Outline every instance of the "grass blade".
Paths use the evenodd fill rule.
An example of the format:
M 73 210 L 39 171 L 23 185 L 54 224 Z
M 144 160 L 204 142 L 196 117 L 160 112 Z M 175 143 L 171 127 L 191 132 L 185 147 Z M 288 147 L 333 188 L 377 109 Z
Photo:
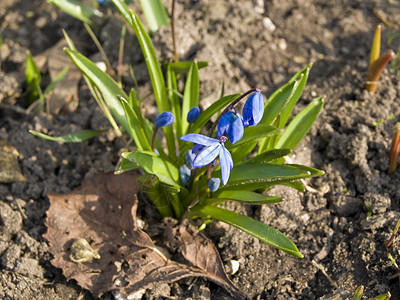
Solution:
M 50 136 L 33 130 L 29 130 L 30 133 L 36 136 L 46 140 L 58 142 L 78 143 L 99 135 L 103 134 L 109 131 L 108 129 L 106 130 L 84 130 L 69 134 L 63 136 L 55 137 Z
M 140 4 L 142 8 L 144 15 L 148 25 L 151 32 L 154 33 L 158 30 L 160 26 L 164 25 L 166 26 L 170 26 L 169 18 L 166 10 L 161 1 L 162 0 L 140 0 Z

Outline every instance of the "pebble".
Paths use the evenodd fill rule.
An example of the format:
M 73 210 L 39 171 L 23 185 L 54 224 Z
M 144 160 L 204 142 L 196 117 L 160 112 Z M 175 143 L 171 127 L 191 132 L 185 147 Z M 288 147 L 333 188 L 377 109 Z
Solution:
M 274 32 L 276 30 L 276 26 L 275 25 L 270 18 L 266 17 L 264 17 L 263 20 L 263 24 L 266 29 L 271 32 Z
M 226 270 L 228 274 L 232 275 L 236 273 L 239 269 L 240 265 L 239 261 L 235 260 L 229 260 L 226 264 Z

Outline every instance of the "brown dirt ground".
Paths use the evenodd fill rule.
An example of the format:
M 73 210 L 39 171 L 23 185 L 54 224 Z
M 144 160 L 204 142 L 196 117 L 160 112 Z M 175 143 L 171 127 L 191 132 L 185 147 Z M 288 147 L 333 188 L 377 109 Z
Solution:
M 188 0 L 177 2 L 177 39 L 180 58 L 188 60 L 208 60 L 211 66 L 201 70 L 201 106 L 206 107 L 216 99 L 224 81 L 226 94 L 243 92 L 258 86 L 267 97 L 309 62 L 314 62 L 306 89 L 299 105 L 298 111 L 317 96 L 325 96 L 325 107 L 314 127 L 292 157 L 294 161 L 325 170 L 326 175 L 311 181 L 311 185 L 322 192 L 301 194 L 286 188 L 276 188 L 274 193 L 285 197 L 286 201 L 276 205 L 259 207 L 230 205 L 231 208 L 255 217 L 287 234 L 304 254 L 304 259 L 298 259 L 278 251 L 234 229 L 219 223 L 210 224 L 206 231 L 219 248 L 223 261 L 238 260 L 241 268 L 231 278 L 242 291 L 256 299 L 329 299 L 335 293 L 343 299 L 360 284 L 365 286 L 365 295 L 370 297 L 390 291 L 394 299 L 400 299 L 399 280 L 390 278 L 397 273 L 389 260 L 384 245 L 400 216 L 399 209 L 400 193 L 398 188 L 400 173 L 386 174 L 393 125 L 400 120 L 400 110 L 397 98 L 400 91 L 399 69 L 391 65 L 384 71 L 377 94 L 369 94 L 363 90 L 371 43 L 376 25 L 384 21 L 383 48 L 396 50 L 400 43 L 398 14 L 400 5 L 395 1 L 345 0 L 326 1 L 320 0 L 242 0 L 200 0 L 194 3 Z M 79 107 L 75 112 L 55 115 L 26 115 L 26 97 L 24 79 L 25 50 L 29 49 L 35 56 L 43 53 L 62 38 L 61 28 L 71 34 L 82 52 L 94 59 L 100 57 L 80 23 L 42 0 L 0 0 L 0 32 L 4 43 L 1 47 L 0 94 L 0 140 L 15 148 L 19 154 L 18 162 L 26 182 L 0 183 L 0 299 L 93 299 L 90 293 L 64 277 L 62 271 L 52 266 L 47 241 L 43 238 L 45 213 L 49 206 L 48 193 L 66 193 L 101 170 L 113 170 L 123 143 L 111 136 L 100 137 L 78 145 L 46 142 L 30 135 L 27 130 L 32 129 L 60 135 L 81 129 L 106 128 L 108 124 L 82 81 L 79 90 Z M 221 288 L 202 279 L 191 279 L 172 284 L 161 284 L 159 288 L 147 291 L 142 299 L 232 299 Z M 129 79 L 128 64 L 133 65 L 143 96 L 150 91 L 145 65 L 136 40 L 131 32 L 127 36 L 124 63 L 124 83 L 128 89 L 134 83 Z M 96 31 L 113 65 L 117 64 L 117 53 L 121 23 L 111 8 L 105 8 L 109 17 Z M 160 57 L 171 58 L 170 33 L 167 27 L 153 37 Z M 150 117 L 156 114 L 152 98 L 147 98 L 146 111 Z M 389 252 L 398 260 L 400 252 L 399 241 L 395 241 Z M 371 206 L 372 216 L 367 216 L 366 204 Z M 114 299 L 109 292 L 101 299 Z M 140 16 L 140 9 L 134 5 Z

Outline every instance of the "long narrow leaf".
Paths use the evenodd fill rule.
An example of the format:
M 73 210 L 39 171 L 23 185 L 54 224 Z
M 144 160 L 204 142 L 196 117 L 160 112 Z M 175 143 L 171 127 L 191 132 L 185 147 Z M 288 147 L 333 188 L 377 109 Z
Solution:
M 173 113 L 175 117 L 175 126 L 176 130 L 177 138 L 180 142 L 179 138 L 183 135 L 182 131 L 181 118 L 181 110 L 178 96 L 176 93 L 177 90 L 178 92 L 178 88 L 176 76 L 174 69 L 169 65 L 168 64 L 167 71 L 167 79 L 168 95 Z
M 28 89 L 28 96 L 29 104 L 31 104 L 36 101 L 39 97 L 39 93 L 38 88 L 40 88 L 41 79 L 41 75 L 39 69 L 34 60 L 30 52 L 29 51 L 27 52 L 26 61 L 25 74 L 26 78 L 26 82 Z
M 243 162 L 244 163 L 260 163 L 273 162 L 277 159 L 284 157 L 291 153 L 291 149 L 275 149 L 263 153 L 249 159 Z
M 90 6 L 78 1 L 74 0 L 48 0 L 48 4 L 49 3 L 53 4 L 58 7 L 65 12 L 75 18 L 81 21 L 90 24 L 94 23 L 91 20 L 93 16 L 103 17 L 103 13 L 96 9 Z
M 198 105 L 199 101 L 199 79 L 197 63 L 193 61 L 186 81 L 184 95 L 182 105 L 182 113 L 181 124 L 182 128 L 181 130 L 182 134 L 186 134 L 187 130 L 188 130 L 189 124 L 187 121 L 187 115 L 190 109 Z
M 46 88 L 43 93 L 43 95 L 47 95 L 54 87 L 57 83 L 63 79 L 68 72 L 70 67 L 68 66 L 66 66 L 60 71 Z
M 150 30 L 152 33 L 156 32 L 159 28 L 161 25 L 170 26 L 169 18 L 166 10 L 161 1 L 162 0 L 140 0 L 140 3 L 144 14 L 148 25 Z
M 239 94 L 232 94 L 219 99 L 210 106 L 204 111 L 202 112 L 196 122 L 191 125 L 190 132 L 193 133 L 199 132 L 204 125 L 210 120 L 213 115 L 217 113 L 231 103 L 241 95 Z
M 299 113 L 295 116 L 281 136 L 276 144 L 276 148 L 288 148 L 294 150 L 297 145 L 301 141 L 311 128 L 316 118 L 321 110 L 323 106 L 323 98 L 320 97 L 315 99 L 305 108 Z
M 263 124 L 259 124 L 255 127 L 251 126 L 247 127 L 244 129 L 244 133 L 243 138 L 238 141 L 234 144 L 233 144 L 229 141 L 228 140 L 225 144 L 228 149 L 229 149 L 242 146 L 242 145 L 252 141 L 257 141 L 262 138 L 269 136 L 272 136 L 278 134 L 279 132 L 276 127 L 269 125 Z
M 153 174 L 157 176 L 161 182 L 180 188 L 179 177 L 179 171 L 177 167 L 171 163 L 165 160 L 160 158 L 152 152 L 146 152 L 139 151 L 135 152 L 126 152 L 122 154 L 123 157 L 133 162 L 138 164 L 145 172 L 149 174 Z
M 271 185 L 280 184 L 294 180 L 322 175 L 322 172 L 313 168 L 294 165 L 284 165 L 278 164 L 264 163 L 262 164 L 241 164 L 236 166 L 232 169 L 228 183 L 224 186 L 221 186 L 220 189 L 230 189 L 251 191 L 259 188 L 263 188 Z
M 282 201 L 282 197 L 272 196 L 267 196 L 257 193 L 249 191 L 227 190 L 221 190 L 213 194 L 213 196 L 220 199 L 231 200 L 241 202 L 247 204 L 259 205 L 260 204 L 268 204 L 277 203 Z
M 168 101 L 165 87 L 165 83 L 161 69 L 151 40 L 138 17 L 134 12 L 130 11 L 126 4 L 123 0 L 111 0 L 118 10 L 135 32 L 142 50 L 150 76 L 157 105 L 160 113 L 170 110 L 170 106 Z M 171 158 L 176 155 L 175 139 L 173 129 L 171 126 L 166 126 L 164 130 L 167 142 L 168 151 Z
M 188 73 L 191 67 L 192 63 L 193 62 L 187 62 L 179 61 L 177 62 L 173 62 L 168 64 L 168 66 L 171 66 L 175 72 L 177 74 L 181 74 Z M 198 69 L 200 69 L 208 66 L 210 64 L 206 61 L 198 61 L 197 64 Z
M 143 127 L 143 123 L 140 122 L 138 117 L 133 109 L 125 99 L 121 98 L 121 102 L 124 110 L 127 121 L 129 124 L 129 131 L 128 131 L 135 142 L 138 149 L 140 150 L 144 150 L 151 151 L 151 147 L 150 144 Z
M 106 130 L 84 130 L 73 133 L 66 135 L 57 137 L 53 137 L 33 130 L 29 130 L 30 133 L 36 136 L 46 140 L 58 142 L 78 143 L 94 137 L 105 133 L 109 131 L 108 129 Z
M 296 83 L 292 94 L 289 100 L 285 105 L 285 106 L 280 115 L 279 121 L 280 123 L 278 128 L 283 129 L 285 126 L 292 113 L 293 109 L 300 98 L 301 95 L 307 82 L 311 66 L 310 64 L 309 66 L 303 69 L 294 76 L 291 80 L 294 80 L 296 77 Z
M 75 51 L 68 49 L 64 49 L 64 50 L 74 63 L 81 71 L 84 75 L 88 77 L 92 83 L 96 86 L 101 93 L 108 107 L 114 116 L 127 132 L 130 132 L 130 128 L 126 119 L 122 105 L 117 96 L 119 95 L 126 99 L 129 97 L 125 93 L 112 78 L 101 70 L 91 61 L 87 58 L 81 54 Z
M 294 243 L 284 234 L 274 228 L 263 223 L 246 216 L 241 215 L 225 209 L 213 206 L 205 206 L 197 208 L 193 208 L 193 210 L 198 211 L 206 216 L 213 218 L 226 223 L 239 229 L 278 249 L 295 256 L 301 258 L 303 257 Z

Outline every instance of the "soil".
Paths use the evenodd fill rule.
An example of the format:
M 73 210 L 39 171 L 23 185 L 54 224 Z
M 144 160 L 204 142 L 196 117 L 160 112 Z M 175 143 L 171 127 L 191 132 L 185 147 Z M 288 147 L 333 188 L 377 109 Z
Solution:
M 398 272 L 388 258 L 388 251 L 399 260 L 400 246 L 397 239 L 387 251 L 385 244 L 399 219 L 400 173 L 387 174 L 393 125 L 400 121 L 400 109 L 397 98 L 400 92 L 399 70 L 393 63 L 384 71 L 376 95 L 363 90 L 375 26 L 384 21 L 382 48 L 397 50 L 400 43 L 398 13 L 400 6 L 396 1 L 344 0 L 329 1 L 317 0 L 242 0 L 203 0 L 195 1 L 177 1 L 176 32 L 179 56 L 184 60 L 209 60 L 210 66 L 200 70 L 201 88 L 201 106 L 206 107 L 216 100 L 224 82 L 226 94 L 244 92 L 251 88 L 261 88 L 266 98 L 300 69 L 313 62 L 308 83 L 298 106 L 298 111 L 317 96 L 325 96 L 325 107 L 310 133 L 291 157 L 297 163 L 303 163 L 325 171 L 325 175 L 309 182 L 318 191 L 301 193 L 285 187 L 274 188 L 273 194 L 285 196 L 286 202 L 260 207 L 229 204 L 229 208 L 250 215 L 282 231 L 292 239 L 304 255 L 303 259 L 294 258 L 224 224 L 212 222 L 205 232 L 216 243 L 225 264 L 234 259 L 239 262 L 239 271 L 229 277 L 239 288 L 253 299 L 343 299 L 350 296 L 359 285 L 364 285 L 367 298 L 390 291 L 393 299 L 400 299 Z M 82 129 L 108 128 L 108 124 L 83 81 L 79 85 L 79 105 L 76 111 L 58 114 L 28 114 L 26 87 L 24 75 L 26 49 L 38 56 L 59 42 L 63 28 L 72 36 L 80 51 L 94 59 L 101 58 L 81 23 L 41 0 L 0 0 L 1 61 L 0 80 L 0 141 L 3 149 L 0 155 L 17 158 L 20 174 L 15 173 L 0 182 L 0 299 L 94 299 L 90 293 L 64 277 L 61 270 L 52 266 L 48 243 L 42 236 L 46 232 L 45 219 L 49 203 L 47 193 L 66 193 L 101 171 L 113 171 L 124 143 L 110 134 L 78 144 L 62 144 L 40 140 L 27 131 L 31 129 L 55 135 L 62 135 Z M 160 284 L 158 288 L 146 291 L 142 299 L 232 299 L 223 289 L 203 279 L 187 279 L 171 284 Z M 143 96 L 150 91 L 148 76 L 135 36 L 129 31 L 126 38 L 123 81 L 127 90 L 133 85 L 128 66 L 132 64 Z M 119 36 L 122 22 L 110 5 L 102 9 L 109 17 L 94 29 L 113 65 L 117 67 Z M 153 38 L 159 56 L 169 60 L 172 56 L 169 28 L 162 28 Z M 146 98 L 146 113 L 152 118 L 157 113 L 152 98 Z M 107 293 L 101 299 L 125 299 L 123 295 Z M 142 16 L 139 5 L 135 3 L 132 8 Z M 2 174 L 7 171 L 2 161 Z

